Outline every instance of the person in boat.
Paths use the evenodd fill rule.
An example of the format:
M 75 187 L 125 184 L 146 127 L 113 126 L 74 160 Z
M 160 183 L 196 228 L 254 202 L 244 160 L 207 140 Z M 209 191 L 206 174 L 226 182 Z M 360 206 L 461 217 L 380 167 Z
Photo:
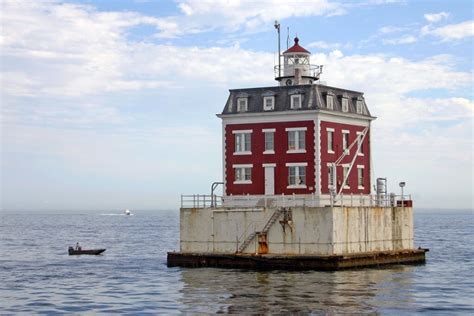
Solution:
M 81 250 L 82 249 L 80 245 L 79 246 L 79 242 L 77 242 L 76 245 L 76 250 Z

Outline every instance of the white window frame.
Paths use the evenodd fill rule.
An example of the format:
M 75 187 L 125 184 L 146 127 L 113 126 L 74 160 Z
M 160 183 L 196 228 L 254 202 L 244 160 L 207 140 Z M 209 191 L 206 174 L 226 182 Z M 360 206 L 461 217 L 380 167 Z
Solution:
M 234 173 L 234 184 L 252 184 L 252 172 L 253 164 L 235 164 L 231 167 L 233 167 Z M 237 180 L 237 170 L 241 170 L 239 172 L 243 173 L 245 179 L 246 171 L 249 170 L 249 179 Z
M 342 112 L 348 112 L 349 110 L 348 98 L 346 97 L 342 97 L 341 102 Z
M 235 141 L 234 148 L 234 155 L 250 155 L 252 154 L 251 147 L 251 143 L 252 143 L 251 139 L 251 135 L 253 131 L 254 130 L 235 130 L 231 132 L 235 135 L 234 138 L 234 143 Z M 245 135 L 249 135 L 249 148 L 245 148 L 245 143 L 246 145 L 245 139 Z M 242 138 L 239 141 L 240 146 L 237 149 L 238 138 Z
M 363 114 L 363 105 L 362 100 L 356 100 L 356 112 L 359 114 Z
M 343 176 L 342 180 L 343 182 L 347 174 L 346 171 L 346 169 L 348 173 L 349 171 L 350 165 L 348 164 L 343 164 L 342 167 L 343 172 Z M 343 188 L 344 189 L 350 189 L 350 185 L 348 181 L 349 181 L 349 177 L 348 177 L 346 182 Z
M 263 98 L 263 107 L 264 111 L 269 111 L 274 110 L 275 102 L 275 97 L 273 96 L 266 96 L 264 97 Z M 267 106 L 267 101 L 271 100 L 271 105 L 269 106 Z
M 264 134 L 264 150 L 263 154 L 275 154 L 275 135 L 276 129 L 263 129 L 262 131 Z M 273 149 L 271 150 L 270 150 L 266 148 L 267 142 L 267 134 L 272 134 L 273 136 L 273 146 L 272 144 Z
M 286 163 L 286 165 L 288 172 L 288 182 L 287 189 L 306 189 L 307 187 L 307 170 L 308 163 L 306 162 L 301 162 L 299 163 Z M 300 177 L 300 169 L 298 169 L 302 167 L 304 167 L 304 184 L 290 184 L 290 168 L 295 168 L 295 179 Z
M 361 144 L 360 147 L 360 151 L 358 152 L 358 156 L 364 156 L 364 152 L 361 150 L 364 148 L 364 144 L 362 140 L 363 132 L 357 132 L 357 142 L 358 142 L 357 146 L 359 146 L 359 144 Z
M 288 145 L 288 149 L 286 153 L 306 153 L 306 134 L 307 128 L 305 127 L 297 127 L 295 128 L 286 128 L 285 130 L 287 133 Z M 290 133 L 295 133 L 295 149 L 290 149 L 289 147 L 290 139 L 289 141 L 290 135 Z M 300 148 L 300 135 L 303 135 L 303 140 L 304 148 Z M 302 132 L 304 133 L 299 133 Z
M 350 141 L 350 131 L 348 130 L 342 130 L 342 149 L 344 150 L 348 149 Z M 347 134 L 347 138 L 346 140 L 346 136 Z
M 364 170 L 365 169 L 364 165 L 357 165 L 357 181 L 358 189 L 361 190 L 365 189 L 365 185 Z M 362 170 L 362 175 L 361 177 L 360 170 Z M 359 184 L 362 182 L 362 185 Z
M 237 112 L 247 112 L 248 110 L 248 98 L 246 97 L 240 97 L 238 98 L 237 99 Z M 241 104 L 241 101 L 243 101 L 243 104 Z M 242 110 L 242 107 L 244 107 L 244 110 Z
M 302 108 L 303 98 L 301 94 L 290 95 L 290 108 L 293 109 L 298 109 Z M 299 101 L 299 106 L 295 106 L 295 100 L 298 99 Z
M 334 148 L 334 136 L 335 132 L 334 128 L 326 128 L 327 142 L 327 152 L 333 154 L 335 153 Z M 330 139 L 329 134 L 330 136 L 330 132 L 332 135 L 331 142 L 329 141 Z M 331 144 L 331 149 L 329 146 L 330 142 Z
M 336 166 L 331 163 L 327 163 L 328 173 L 328 183 L 327 181 L 328 189 L 331 190 L 332 188 L 336 189 L 336 183 L 337 179 L 335 179 L 335 175 L 334 174 L 336 171 L 337 166 Z M 333 181 L 334 179 L 334 183 Z
M 327 94 L 326 97 L 326 103 L 327 109 L 329 109 L 333 110 L 334 108 L 334 96 L 331 94 Z

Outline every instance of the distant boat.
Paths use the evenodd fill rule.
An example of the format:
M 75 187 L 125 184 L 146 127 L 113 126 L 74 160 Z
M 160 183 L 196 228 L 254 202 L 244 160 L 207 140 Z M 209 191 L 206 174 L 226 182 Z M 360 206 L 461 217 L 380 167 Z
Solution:
M 124 215 L 131 215 L 130 210 L 128 209 L 126 209 L 124 213 L 126 214 Z
M 69 255 L 98 255 L 107 250 L 105 249 L 74 249 L 73 247 L 69 247 L 68 250 Z

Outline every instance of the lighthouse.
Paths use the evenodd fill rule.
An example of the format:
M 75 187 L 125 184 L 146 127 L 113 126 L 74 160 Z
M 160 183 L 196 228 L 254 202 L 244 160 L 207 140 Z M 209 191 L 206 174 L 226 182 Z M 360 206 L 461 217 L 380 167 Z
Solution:
M 370 112 L 362 92 L 326 85 L 319 82 L 323 66 L 311 64 L 311 53 L 302 46 L 299 38 L 295 36 L 293 45 L 283 52 L 274 68 L 277 86 L 231 89 L 221 113 L 217 115 L 222 121 L 222 180 L 212 183 L 210 194 L 182 195 L 180 214 L 180 250 L 168 253 L 168 266 L 209 266 L 251 268 L 305 269 L 335 269 L 393 263 L 424 262 L 426 249 L 415 249 L 413 235 L 413 204 L 410 195 L 387 194 L 385 178 L 377 178 L 376 191 L 372 193 L 371 122 L 376 119 Z M 223 185 L 223 196 L 216 196 L 214 188 Z

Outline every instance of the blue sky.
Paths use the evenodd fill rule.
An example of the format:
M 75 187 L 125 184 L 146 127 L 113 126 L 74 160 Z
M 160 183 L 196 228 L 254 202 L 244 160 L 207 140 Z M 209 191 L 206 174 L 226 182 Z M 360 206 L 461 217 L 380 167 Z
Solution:
M 390 191 L 398 191 L 397 182 L 404 180 L 418 207 L 473 208 L 473 8 L 470 1 L 385 1 L 381 0 L 351 1 L 192 1 L 136 1 L 3 1 L 1 19 L 1 111 L 2 115 L 1 204 L 3 210 L 72 210 L 173 209 L 179 207 L 179 194 L 208 193 L 211 182 L 221 180 L 221 124 L 215 114 L 221 112 L 231 88 L 275 85 L 273 70 L 277 45 L 273 21 L 278 18 L 282 26 L 282 47 L 286 47 L 287 26 L 291 40 L 297 34 L 302 45 L 313 53 L 311 62 L 324 65 L 323 81 L 330 85 L 363 91 L 372 114 L 378 117 L 373 126 L 373 151 L 374 177 L 388 177 Z

